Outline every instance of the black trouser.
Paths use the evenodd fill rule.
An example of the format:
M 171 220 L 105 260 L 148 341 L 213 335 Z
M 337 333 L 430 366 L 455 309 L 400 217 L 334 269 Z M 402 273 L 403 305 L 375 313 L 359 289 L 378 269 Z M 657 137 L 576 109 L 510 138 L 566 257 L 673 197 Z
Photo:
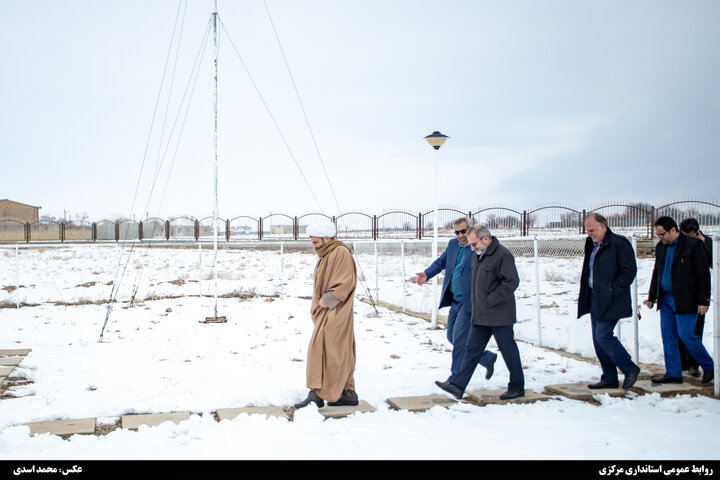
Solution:
M 688 351 L 682 341 L 683 340 L 679 340 L 679 345 L 682 370 L 687 370 L 692 367 L 699 368 L 699 364 L 692 356 Z M 694 332 L 702 339 L 704 327 L 704 323 L 705 315 L 698 315 L 697 318 Z

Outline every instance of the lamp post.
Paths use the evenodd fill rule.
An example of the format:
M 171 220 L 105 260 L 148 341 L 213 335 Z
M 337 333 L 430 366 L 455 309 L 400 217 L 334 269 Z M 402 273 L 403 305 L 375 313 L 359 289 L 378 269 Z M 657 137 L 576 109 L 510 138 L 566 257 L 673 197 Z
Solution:
M 433 226 L 433 235 L 432 254 L 433 260 L 437 258 L 438 232 L 438 201 L 439 179 L 439 156 L 436 154 L 435 163 L 435 194 L 434 203 Z M 437 130 L 425 137 L 426 141 L 437 151 L 444 144 L 448 137 Z M 437 275 L 433 279 L 433 302 L 431 318 L 431 327 L 435 328 L 437 324 Z

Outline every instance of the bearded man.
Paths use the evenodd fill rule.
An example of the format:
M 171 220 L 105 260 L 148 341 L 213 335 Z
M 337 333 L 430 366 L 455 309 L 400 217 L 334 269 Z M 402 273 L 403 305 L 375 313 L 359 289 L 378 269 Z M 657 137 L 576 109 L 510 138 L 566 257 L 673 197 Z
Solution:
M 306 385 L 310 390 L 306 399 L 294 406 L 301 409 L 311 402 L 322 408 L 326 400 L 329 406 L 358 405 L 358 397 L 355 391 L 353 372 L 355 368 L 356 352 L 354 332 L 354 315 L 353 304 L 357 278 L 356 267 L 351 249 L 342 242 L 336 239 L 337 229 L 331 221 L 308 226 L 306 231 L 315 250 L 319 257 L 314 274 L 314 284 L 311 307 L 311 314 L 314 327 L 308 349 L 306 377 Z

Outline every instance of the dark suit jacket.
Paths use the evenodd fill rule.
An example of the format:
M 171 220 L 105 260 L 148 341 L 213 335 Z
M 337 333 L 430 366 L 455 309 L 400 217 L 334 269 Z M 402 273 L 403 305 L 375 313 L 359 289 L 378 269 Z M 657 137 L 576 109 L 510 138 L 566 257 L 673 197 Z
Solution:
M 594 259 L 593 274 L 593 289 L 589 289 L 590 257 L 595 245 L 590 237 L 586 239 L 584 260 L 581 277 L 580 290 L 578 300 L 578 319 L 589 312 L 594 321 L 616 320 L 632 316 L 632 307 L 630 287 L 637 273 L 635 254 L 630 243 L 626 237 L 615 234 L 608 228 L 607 232 Z
M 441 271 L 445 270 L 445 274 L 441 292 L 439 308 L 450 306 L 453 299 L 452 293 L 449 288 L 456 262 L 461 248 L 467 248 L 468 250 L 465 254 L 461 275 L 463 302 L 463 308 L 469 312 L 471 308 L 470 297 L 471 299 L 471 257 L 476 254 L 470 250 L 470 246 L 460 247 L 457 237 L 450 240 L 446 249 L 441 256 L 432 263 L 424 272 L 427 276 L 428 280 L 439 274 Z
M 704 234 L 702 234 L 704 238 L 704 243 L 707 255 L 708 255 L 709 267 L 712 268 L 713 260 L 713 253 L 712 238 Z
M 710 277 L 708 259 L 703 241 L 680 233 L 678 244 L 673 258 L 671 275 L 675 299 L 676 313 L 681 314 L 688 314 L 697 312 L 697 307 L 701 305 L 709 306 L 710 300 Z M 655 263 L 648 296 L 649 301 L 658 303 L 658 308 L 662 297 L 661 280 L 665 264 L 665 254 L 667 246 L 660 241 L 655 247 Z
M 507 326 L 516 323 L 516 305 L 514 292 L 519 285 L 519 278 L 513 254 L 493 236 L 492 241 L 481 258 L 473 251 L 472 258 L 472 324 L 483 326 Z

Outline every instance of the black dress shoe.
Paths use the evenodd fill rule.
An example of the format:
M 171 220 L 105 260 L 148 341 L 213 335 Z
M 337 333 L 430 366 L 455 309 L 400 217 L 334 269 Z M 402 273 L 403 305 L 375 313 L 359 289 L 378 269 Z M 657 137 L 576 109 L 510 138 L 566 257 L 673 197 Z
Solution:
M 641 371 L 640 367 L 636 367 L 627 375 L 626 375 L 622 385 L 622 389 L 628 389 L 632 387 L 636 383 L 638 376 Z
M 703 371 L 703 376 L 701 382 L 703 384 L 709 383 L 713 381 L 714 377 L 714 372 L 715 371 L 711 370 L 707 372 Z
M 337 401 L 333 402 L 328 402 L 327 405 L 330 406 L 355 406 L 359 404 L 358 396 L 355 391 L 351 390 L 343 390 L 342 394 Z
M 690 367 L 688 370 L 689 375 L 693 376 L 694 377 L 699 377 L 700 375 L 700 371 L 698 367 Z
M 682 384 L 683 382 L 682 378 L 680 377 L 673 377 L 666 375 L 665 375 L 661 377 L 651 378 L 651 382 L 658 384 L 666 384 L 670 383 L 675 384 Z
M 497 359 L 498 355 L 495 353 L 490 360 L 486 368 L 486 372 L 485 379 L 488 380 L 491 378 L 494 372 L 494 365 Z
M 435 384 L 445 391 L 451 394 L 460 400 L 464 394 L 464 390 L 448 381 L 442 382 L 436 380 Z
M 600 381 L 600 382 L 592 384 L 589 384 L 586 386 L 590 389 L 601 389 L 618 388 L 618 382 L 613 383 L 613 382 Z
M 322 408 L 324 405 L 324 400 L 317 395 L 313 390 L 310 390 L 306 399 L 301 402 L 294 405 L 295 408 L 298 409 L 302 408 L 308 405 L 312 402 L 316 404 L 318 408 Z
M 524 391 L 520 391 L 516 392 L 506 391 L 506 392 L 500 395 L 499 398 L 501 400 L 509 400 L 517 398 L 522 397 L 525 395 Z

